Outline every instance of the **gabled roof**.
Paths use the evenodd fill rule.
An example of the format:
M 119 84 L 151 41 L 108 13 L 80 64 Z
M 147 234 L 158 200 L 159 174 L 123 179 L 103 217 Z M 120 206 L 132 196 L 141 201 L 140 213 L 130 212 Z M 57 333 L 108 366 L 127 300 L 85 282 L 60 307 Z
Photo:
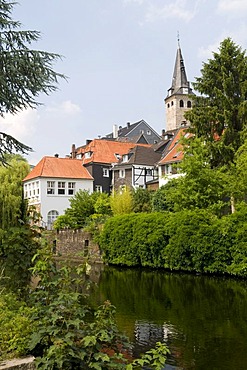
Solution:
M 77 159 L 53 157 L 45 156 L 41 160 L 24 179 L 23 181 L 26 181 L 40 177 L 55 178 L 83 179 L 93 180 L 93 178 L 85 167 L 83 167 L 82 160 Z
M 131 124 L 129 123 L 128 122 L 126 127 L 119 126 L 116 133 L 115 134 L 116 136 L 114 137 L 114 133 L 107 134 L 104 139 L 110 139 L 114 138 L 115 140 L 120 140 L 118 139 L 127 137 L 129 138 L 132 137 L 131 141 L 133 141 L 135 136 L 136 140 L 139 140 L 139 135 L 137 136 L 138 135 L 133 136 L 133 131 L 140 125 L 145 125 L 149 131 L 150 130 L 156 137 L 160 138 L 160 136 L 145 120 L 141 119 L 140 121 Z
M 137 146 L 135 147 L 129 151 L 128 155 L 129 159 L 128 161 L 123 161 L 119 162 L 119 165 L 123 166 L 124 165 L 135 165 L 133 164 L 140 165 L 153 166 L 159 162 L 161 155 L 160 153 L 154 151 L 153 147 L 141 146 Z
M 187 128 L 179 128 L 166 151 L 164 153 L 163 158 L 159 161 L 159 165 L 161 165 L 180 162 L 183 158 L 184 156 L 182 144 L 180 142 L 181 137 L 187 135 L 192 136 L 192 134 L 188 133 L 186 129 Z
M 77 155 L 81 153 L 84 154 L 81 162 L 85 165 L 91 163 L 101 163 L 108 164 L 117 163 L 122 156 L 124 154 L 128 153 L 130 149 L 134 148 L 136 146 L 140 146 L 151 147 L 147 144 L 139 144 L 128 142 L 123 142 L 115 141 L 100 139 L 93 139 L 85 148 L 84 147 L 82 153 L 79 148 L 78 152 L 77 150 Z M 88 157 L 86 156 L 88 152 Z

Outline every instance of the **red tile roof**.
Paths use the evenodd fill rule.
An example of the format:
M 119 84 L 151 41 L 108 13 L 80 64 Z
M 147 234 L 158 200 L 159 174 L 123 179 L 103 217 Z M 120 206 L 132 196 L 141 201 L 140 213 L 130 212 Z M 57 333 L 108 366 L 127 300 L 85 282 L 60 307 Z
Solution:
M 83 167 L 82 160 L 77 159 L 52 157 L 44 156 L 41 160 L 24 179 L 23 181 L 25 181 L 40 177 L 59 178 L 84 179 L 93 179 L 86 168 Z
M 139 144 L 128 142 L 122 142 L 114 141 L 99 139 L 94 139 L 84 148 L 78 150 L 77 154 L 90 152 L 92 153 L 89 158 L 85 158 L 85 153 L 82 160 L 84 165 L 92 162 L 97 163 L 102 163 L 109 164 L 118 162 L 118 159 L 116 155 L 122 156 L 123 154 L 127 154 L 129 150 L 137 146 L 142 146 L 149 147 L 152 145 L 146 144 Z
M 180 128 L 174 136 L 166 154 L 164 156 L 159 162 L 159 165 L 163 165 L 169 163 L 174 163 L 179 162 L 183 159 L 184 155 L 182 144 L 180 142 L 181 137 L 186 135 L 187 133 L 187 130 L 183 128 Z M 188 134 L 190 136 L 192 136 L 192 134 Z

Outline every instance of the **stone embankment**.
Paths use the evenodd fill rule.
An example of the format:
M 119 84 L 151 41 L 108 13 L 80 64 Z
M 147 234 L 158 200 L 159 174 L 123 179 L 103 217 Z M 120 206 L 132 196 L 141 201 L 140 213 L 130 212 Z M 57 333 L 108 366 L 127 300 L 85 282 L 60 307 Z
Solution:
M 0 370 L 35 370 L 36 368 L 34 362 L 34 357 L 26 357 L 28 358 L 19 359 L 15 359 L 7 361 L 0 361 Z

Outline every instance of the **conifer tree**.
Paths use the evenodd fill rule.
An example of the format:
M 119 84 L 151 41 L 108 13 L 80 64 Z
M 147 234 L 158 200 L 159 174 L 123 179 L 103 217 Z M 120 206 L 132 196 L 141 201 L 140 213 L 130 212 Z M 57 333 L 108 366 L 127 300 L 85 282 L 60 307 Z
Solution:
M 36 31 L 25 31 L 21 29 L 21 23 L 12 19 L 11 16 L 13 7 L 18 3 L 6 0 L 0 0 L 0 116 L 4 117 L 6 113 L 15 114 L 26 108 L 35 108 L 41 104 L 36 99 L 40 93 L 49 94 L 57 89 L 58 78 L 64 78 L 64 75 L 55 72 L 52 67 L 54 62 L 61 57 L 57 54 L 36 50 L 31 48 L 31 44 L 38 41 L 40 37 L 40 32 Z M 25 153 L 32 149 L 7 134 L 0 131 L 0 162 L 4 162 L 4 154 L 14 152 Z
M 226 38 L 220 45 L 218 53 L 213 53 L 213 58 L 204 63 L 201 71 L 202 75 L 198 77 L 193 85 L 200 95 L 192 97 L 193 101 L 193 107 L 191 111 L 187 112 L 186 117 L 191 123 L 190 129 L 197 137 L 201 137 L 206 143 L 211 159 L 211 167 L 217 167 L 234 162 L 234 154 L 241 145 L 241 132 L 246 128 L 247 122 L 247 60 L 246 53 L 229 38 Z

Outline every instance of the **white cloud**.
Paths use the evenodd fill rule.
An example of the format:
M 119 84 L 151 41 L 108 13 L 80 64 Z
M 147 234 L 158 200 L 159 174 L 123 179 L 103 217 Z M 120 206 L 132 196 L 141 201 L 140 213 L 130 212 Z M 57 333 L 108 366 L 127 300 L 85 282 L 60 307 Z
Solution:
M 163 6 L 159 6 L 152 4 L 149 5 L 147 10 L 146 17 L 146 21 L 152 22 L 158 19 L 163 19 L 174 18 L 182 20 L 188 22 L 195 17 L 199 6 L 205 0 L 195 0 L 197 1 L 189 0 L 178 0 L 174 1 L 171 1 L 167 4 Z
M 6 114 L 4 118 L 0 118 L 0 131 L 8 134 L 14 137 L 18 140 L 25 143 L 30 137 L 35 134 L 38 122 L 40 118 L 39 114 L 36 110 L 29 108 L 22 111 L 18 114 L 14 115 L 10 114 Z
M 243 16 L 243 12 L 246 13 L 247 11 L 247 1 L 245 0 L 219 0 L 217 9 L 218 9 L 219 12 L 229 13 L 231 15 L 238 15 Z
M 68 115 L 73 115 L 78 113 L 81 112 L 81 108 L 76 104 L 72 103 L 70 100 L 66 100 L 59 104 L 55 104 L 46 108 L 46 112 L 51 112 L 60 113 Z

